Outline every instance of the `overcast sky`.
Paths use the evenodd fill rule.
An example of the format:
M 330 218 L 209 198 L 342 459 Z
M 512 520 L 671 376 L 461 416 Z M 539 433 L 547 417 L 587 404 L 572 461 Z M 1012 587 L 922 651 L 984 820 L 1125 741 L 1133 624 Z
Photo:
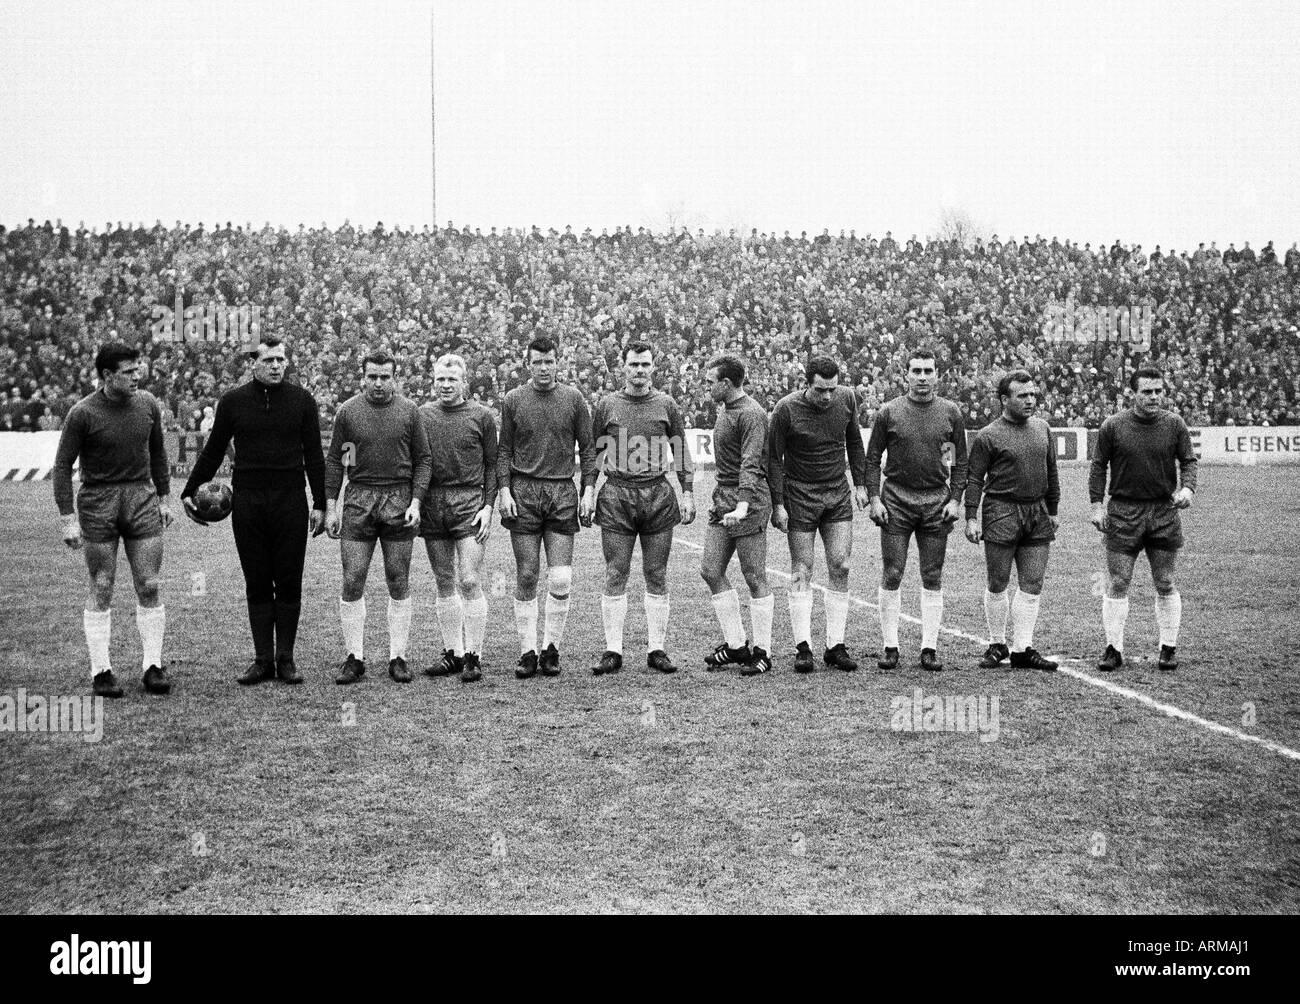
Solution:
M 905 235 L 933 233 L 945 206 L 960 208 L 992 232 L 1189 247 L 1203 240 L 1288 244 L 1300 237 L 1299 5 L 1292 3 L 797 2 L 506 0 L 411 2 L 20 2 L 0 0 L 0 222 L 141 220 L 306 223 L 427 223 L 431 220 L 430 9 L 434 23 L 438 218 L 478 226 L 661 226 L 672 217 L 696 225 Z

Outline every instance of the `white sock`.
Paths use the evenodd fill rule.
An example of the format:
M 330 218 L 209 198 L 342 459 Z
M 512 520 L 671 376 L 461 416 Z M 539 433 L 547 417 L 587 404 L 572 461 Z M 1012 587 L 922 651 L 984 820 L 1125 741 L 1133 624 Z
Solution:
M 644 596 L 644 606 L 647 624 L 647 652 L 666 651 L 666 634 L 669 621 L 670 603 L 669 594 L 652 594 L 647 592 Z
M 922 648 L 936 649 L 944 607 L 944 598 L 942 590 L 929 590 L 922 587 L 920 600 L 922 627 Z
M 1032 646 L 1034 630 L 1040 609 L 1040 596 L 1028 594 L 1024 589 L 1018 589 L 1011 603 L 1013 641 L 1009 651 L 1022 652 Z
M 488 603 L 486 595 L 480 592 L 478 596 L 462 604 L 464 613 L 464 652 L 480 653 L 485 633 L 486 624 L 488 616 Z
M 390 660 L 397 658 L 406 659 L 412 616 L 412 603 L 409 596 L 401 600 L 396 600 L 390 597 L 388 605 L 388 625 L 390 644 Z
M 364 636 L 366 616 L 366 605 L 364 596 L 355 601 L 339 600 L 339 608 L 343 636 L 347 653 L 364 662 Z
M 142 668 L 146 670 L 152 666 L 162 667 L 162 652 L 166 621 L 165 606 L 161 605 L 150 608 L 137 605 L 136 611 L 137 619 L 136 623 L 142 646 Z
M 1007 644 L 1006 630 L 1010 604 L 1009 604 L 1006 590 L 997 593 L 986 589 L 984 596 L 984 607 L 990 643 Z
M 754 646 L 762 649 L 766 652 L 771 652 L 772 623 L 774 610 L 774 595 L 770 593 L 766 597 L 750 599 L 750 611 Z
M 812 590 L 808 589 L 800 592 L 790 591 L 787 596 L 788 606 L 793 638 L 797 646 L 801 642 L 811 643 L 811 625 L 813 598 Z
M 514 600 L 516 624 L 519 640 L 521 655 L 537 649 L 537 636 L 538 606 L 536 598 L 521 600 L 517 598 Z
M 1155 602 L 1155 615 L 1160 637 L 1159 645 L 1164 646 L 1176 647 L 1181 623 L 1182 606 L 1180 593 L 1175 591 L 1167 595 L 1157 594 Z
M 897 589 L 893 590 L 886 590 L 883 586 L 878 589 L 879 616 L 882 632 L 883 647 L 890 648 L 899 648 L 898 628 L 901 609 L 901 591 Z
M 1127 597 L 1118 599 L 1103 595 L 1102 608 L 1102 617 L 1107 643 L 1122 654 L 1124 642 L 1125 626 L 1129 610 L 1129 601 Z
M 726 644 L 731 648 L 738 648 L 745 644 L 745 637 L 738 596 L 736 590 L 732 589 L 712 595 L 712 601 Z
M 111 670 L 109 651 L 111 628 L 111 609 L 102 611 L 83 610 L 83 630 L 86 638 L 90 659 L 92 676 Z
M 552 643 L 558 647 L 562 644 L 570 605 L 570 597 L 566 595 L 562 598 L 558 598 L 548 592 L 546 597 L 544 630 L 542 648 L 546 650 Z
M 828 589 L 825 594 L 826 628 L 826 648 L 830 650 L 844 641 L 849 601 L 848 592 L 833 591 Z
M 461 596 L 457 592 L 448 597 L 438 595 L 435 602 L 435 607 L 441 630 L 444 649 L 450 650 L 457 655 L 463 655 L 465 648 L 464 630 L 465 622 L 465 611 Z
M 628 606 L 627 594 L 626 593 L 616 596 L 601 595 L 601 604 L 606 650 L 622 654 L 624 629 Z

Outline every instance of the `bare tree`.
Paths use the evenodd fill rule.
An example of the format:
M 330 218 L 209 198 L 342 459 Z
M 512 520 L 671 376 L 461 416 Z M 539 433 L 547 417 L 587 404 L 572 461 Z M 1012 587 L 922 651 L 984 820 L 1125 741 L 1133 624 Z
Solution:
M 937 239 L 955 242 L 964 248 L 971 247 L 976 239 L 985 240 L 990 236 L 988 227 L 976 220 L 965 210 L 959 207 L 942 207 L 939 218 L 936 234 Z

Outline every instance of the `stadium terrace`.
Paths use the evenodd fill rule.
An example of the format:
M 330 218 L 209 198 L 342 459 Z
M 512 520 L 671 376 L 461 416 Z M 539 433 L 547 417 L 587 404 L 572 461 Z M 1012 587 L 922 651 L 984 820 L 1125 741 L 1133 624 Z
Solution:
M 1146 357 L 1157 361 L 1170 377 L 1169 405 L 1191 425 L 1299 425 L 1299 250 L 1167 249 L 1049 239 L 951 241 L 865 237 L 651 231 L 629 226 L 598 234 L 523 228 L 345 226 L 325 229 L 180 224 L 94 229 L 32 222 L 0 232 L 0 350 L 6 361 L 0 429 L 58 429 L 68 407 L 95 386 L 87 351 L 115 337 L 145 347 L 151 369 L 142 386 L 161 398 L 170 427 L 196 431 L 219 391 L 242 375 L 243 360 L 216 336 L 260 308 L 264 327 L 294 344 L 291 377 L 313 391 L 326 426 L 338 405 L 355 391 L 358 360 L 371 345 L 384 344 L 397 354 L 404 393 L 421 400 L 433 397 L 429 362 L 443 351 L 459 351 L 470 361 L 468 396 L 497 409 L 505 393 L 526 379 L 521 349 L 533 337 L 546 334 L 560 345 L 559 369 L 591 402 L 618 386 L 618 348 L 631 338 L 646 338 L 657 348 L 657 385 L 679 402 L 687 427 L 711 427 L 715 408 L 701 388 L 698 368 L 719 351 L 734 350 L 747 360 L 750 393 L 769 407 L 801 383 L 802 360 L 819 351 L 841 359 L 862 402 L 864 425 L 882 402 L 900 392 L 901 353 L 924 340 L 938 346 L 948 396 L 960 403 L 975 428 L 997 413 L 992 375 L 1021 365 L 1035 372 L 1044 388 L 1043 417 L 1055 426 L 1095 428 L 1112 412 L 1126 373 Z M 1074 303 L 1077 312 L 1150 308 L 1150 348 L 1122 340 L 1049 337 L 1043 330 L 1053 304 Z

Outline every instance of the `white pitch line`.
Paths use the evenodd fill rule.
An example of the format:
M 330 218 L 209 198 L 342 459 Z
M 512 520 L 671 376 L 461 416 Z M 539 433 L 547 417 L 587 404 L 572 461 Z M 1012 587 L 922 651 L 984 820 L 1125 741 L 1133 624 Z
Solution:
M 1133 700 L 1164 715 L 1200 726 L 1212 732 L 1233 737 L 1242 741 L 1256 744 L 1292 760 L 1300 761 L 1300 752 L 1275 742 L 1211 721 L 1172 705 L 1157 700 L 1145 694 L 1090 675 L 1061 663 L 1059 672 L 1127 699 Z M 955 628 L 940 626 L 941 633 L 982 644 L 986 642 L 986 638 L 970 634 Z M 860 607 L 878 609 L 878 604 L 871 603 L 849 592 L 849 599 Z M 766 571 L 784 579 L 792 578 L 790 574 L 768 566 Z M 702 545 L 686 540 L 674 541 L 703 552 Z M 919 625 L 921 619 L 900 613 L 900 619 Z M 828 591 L 825 586 L 813 583 L 811 588 L 824 592 Z
M 1300 752 L 1267 739 L 1241 731 L 1201 717 L 1172 705 L 1158 701 L 1142 693 L 1096 677 L 1062 664 L 1058 671 L 1120 696 L 1136 701 L 1152 709 L 1170 717 L 1190 722 L 1214 732 L 1231 736 L 1246 742 L 1255 743 L 1292 760 L 1300 760 Z

